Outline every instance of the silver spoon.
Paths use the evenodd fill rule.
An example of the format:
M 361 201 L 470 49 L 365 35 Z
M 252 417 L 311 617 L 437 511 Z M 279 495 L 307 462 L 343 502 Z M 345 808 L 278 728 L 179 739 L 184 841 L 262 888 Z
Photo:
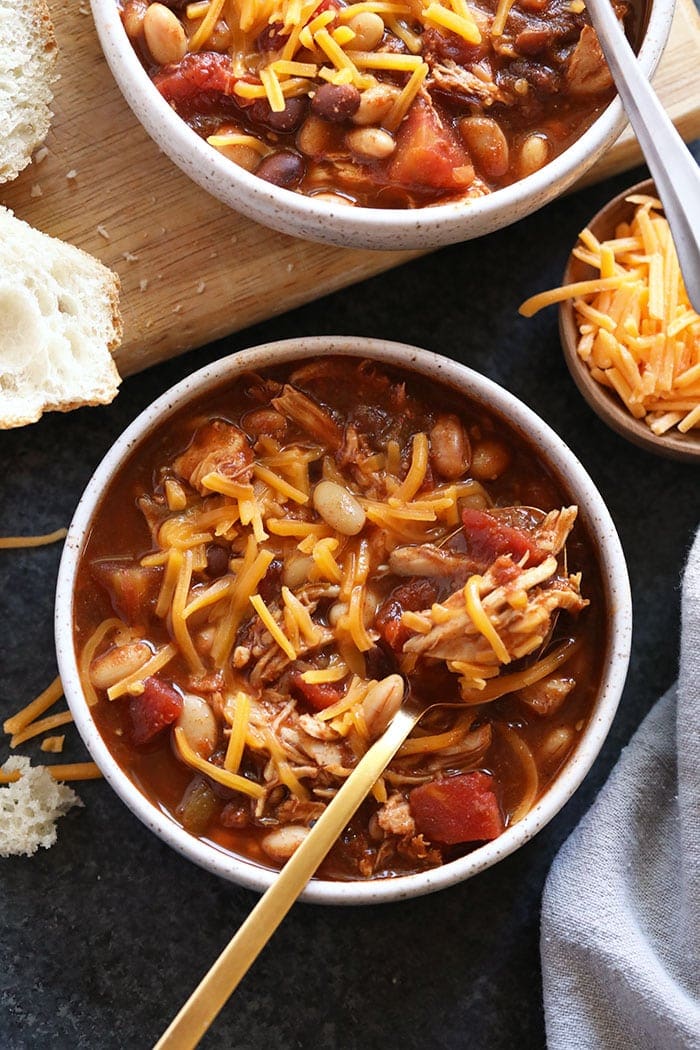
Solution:
M 700 169 L 678 133 L 649 83 L 643 74 L 609 0 L 586 0 L 586 6 L 628 117 L 641 147 L 654 180 L 670 226 L 688 296 L 695 310 L 700 313 Z

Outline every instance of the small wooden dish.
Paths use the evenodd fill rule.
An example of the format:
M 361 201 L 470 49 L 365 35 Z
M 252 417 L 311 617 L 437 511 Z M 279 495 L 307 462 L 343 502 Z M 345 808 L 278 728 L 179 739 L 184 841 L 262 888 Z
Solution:
M 696 430 L 683 434 L 675 428 L 660 436 L 655 436 L 645 421 L 634 419 L 615 392 L 604 386 L 592 377 L 587 364 L 580 359 L 577 352 L 579 336 L 572 299 L 560 304 L 559 329 L 566 362 L 573 379 L 584 398 L 605 423 L 623 437 L 645 450 L 677 460 L 700 461 L 700 431 Z M 588 225 L 595 236 L 600 240 L 610 239 L 619 223 L 631 220 L 635 207 L 626 200 L 631 194 L 644 194 L 657 196 L 653 180 L 647 180 L 626 190 L 603 207 Z M 567 284 L 593 278 L 597 275 L 592 268 L 570 255 L 562 283 Z

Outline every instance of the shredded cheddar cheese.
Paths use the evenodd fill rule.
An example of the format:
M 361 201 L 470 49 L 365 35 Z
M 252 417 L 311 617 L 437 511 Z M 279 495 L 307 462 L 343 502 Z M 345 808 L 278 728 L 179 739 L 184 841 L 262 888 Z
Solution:
M 73 717 L 70 711 L 66 711 L 51 715 L 43 719 L 31 723 L 22 730 L 12 736 L 10 742 L 10 746 L 12 749 L 42 733 L 59 727 L 73 721 Z
M 177 725 L 174 730 L 174 738 L 177 749 L 183 761 L 189 766 L 225 787 L 248 795 L 254 798 L 261 798 L 264 794 L 264 788 L 260 785 L 226 769 L 217 766 L 205 760 L 194 751 L 188 742 L 182 727 Z
M 57 735 L 47 737 L 41 742 L 40 747 L 42 751 L 49 753 L 55 753 L 57 754 L 62 752 L 65 740 L 65 735 Z
M 234 697 L 226 703 L 224 710 L 225 714 L 231 721 L 231 728 L 224 763 L 224 768 L 235 775 L 238 771 L 245 746 L 246 732 L 248 726 L 251 706 L 250 696 L 246 692 L 239 690 Z
M 466 610 L 474 626 L 487 641 L 502 664 L 510 663 L 510 656 L 504 644 L 490 620 L 482 604 L 479 589 L 483 579 L 478 575 L 472 575 L 465 585 L 464 591 Z
M 52 544 L 63 540 L 67 534 L 67 528 L 60 528 L 48 534 L 22 537 L 23 536 L 12 536 L 0 537 L 0 549 L 7 549 L 30 548 Z
M 4 733 L 14 735 L 20 733 L 29 725 L 48 710 L 63 694 L 63 688 L 60 676 L 57 676 L 43 692 L 13 716 L 5 720 L 3 727 Z M 102 634 L 103 638 L 108 629 L 113 629 L 114 622 L 121 624 L 119 620 L 106 621 L 108 625 Z
M 250 597 L 250 602 L 270 634 L 275 641 L 284 652 L 290 660 L 296 659 L 296 651 L 291 643 L 275 620 L 273 616 L 260 595 L 257 594 Z
M 611 240 L 600 243 L 589 230 L 582 231 L 574 256 L 599 271 L 600 277 L 576 283 L 537 295 L 523 303 L 519 311 L 528 317 L 545 306 L 572 298 L 579 330 L 578 354 L 598 382 L 614 391 L 634 417 L 644 421 L 657 436 L 676 426 L 682 434 L 700 426 L 700 316 L 694 311 L 685 290 L 670 229 L 657 200 L 643 196 L 631 196 L 628 200 L 637 206 L 631 224 L 620 224 Z
M 58 781 L 79 781 L 97 779 L 101 779 L 103 775 L 96 763 L 92 762 L 83 762 L 81 763 L 67 763 L 59 765 L 50 765 L 45 767 L 51 776 Z

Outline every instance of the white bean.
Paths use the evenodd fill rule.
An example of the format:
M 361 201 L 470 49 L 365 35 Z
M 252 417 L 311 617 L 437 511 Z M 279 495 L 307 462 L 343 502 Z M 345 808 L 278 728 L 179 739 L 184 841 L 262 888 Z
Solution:
M 318 483 L 314 489 L 313 498 L 314 507 L 319 515 L 334 529 L 344 535 L 351 536 L 357 535 L 364 527 L 366 516 L 362 507 L 354 495 L 345 488 L 335 482 L 325 480 Z
M 352 121 L 355 125 L 363 126 L 375 124 L 379 125 L 389 112 L 401 91 L 392 85 L 381 83 L 367 89 L 361 93 L 360 106 L 353 116 Z
M 190 747 L 202 757 L 207 758 L 211 755 L 216 746 L 218 738 L 218 726 L 216 718 L 208 703 L 201 697 L 194 694 L 184 693 L 182 710 L 176 724 L 182 728 Z
M 574 740 L 574 732 L 569 726 L 560 726 L 550 731 L 543 743 L 540 750 L 540 758 L 543 763 L 552 764 L 557 761 L 561 761 L 569 750 Z
M 518 165 L 520 177 L 524 177 L 540 169 L 547 162 L 549 155 L 549 145 L 545 136 L 538 134 L 532 134 L 527 137 L 521 147 Z
M 273 830 L 263 837 L 261 843 L 262 849 L 270 858 L 278 863 L 283 863 L 288 860 L 302 843 L 308 834 L 310 829 L 301 825 L 288 825 Z
M 480 116 L 464 117 L 459 123 L 459 131 L 468 148 L 475 164 L 487 178 L 496 178 L 505 174 L 509 165 L 509 149 L 507 140 L 499 124 L 492 118 Z
M 358 127 L 346 133 L 345 140 L 351 151 L 356 155 L 363 158 L 374 160 L 385 159 L 393 153 L 396 147 L 396 143 L 390 133 L 382 129 L 374 127 Z
M 348 50 L 371 51 L 378 45 L 382 38 L 385 30 L 385 25 L 380 15 L 372 12 L 362 12 L 351 17 L 347 23 L 350 29 L 355 33 L 355 37 L 345 46 Z
M 309 578 L 309 574 L 314 565 L 314 561 L 310 556 L 293 553 L 285 558 L 282 571 L 282 583 L 293 591 L 298 590 Z
M 95 689 L 106 690 L 128 675 L 141 668 L 153 654 L 149 646 L 143 640 L 118 646 L 113 646 L 92 661 L 90 667 L 90 680 Z
M 322 159 L 330 145 L 331 129 L 327 122 L 314 115 L 310 115 L 304 122 L 297 135 L 297 144 L 300 151 L 307 156 L 317 159 Z
M 149 51 L 155 62 L 161 65 L 165 65 L 181 61 L 187 50 L 187 40 L 183 26 L 175 14 L 165 5 L 158 3 L 153 3 L 148 8 L 143 19 L 143 29 L 146 43 Z
M 260 164 L 262 157 L 261 152 L 253 147 L 242 143 L 234 143 L 230 144 L 216 145 L 215 148 L 232 162 L 250 172 L 254 172 Z
M 312 195 L 312 199 L 316 201 L 323 201 L 331 205 L 350 206 L 350 207 L 354 206 L 355 202 L 348 198 L 341 195 L 330 192 L 320 192 Z
M 130 40 L 134 41 L 139 37 L 143 30 L 143 25 L 146 12 L 148 5 L 146 0 L 127 0 L 122 11 L 122 19 L 125 30 Z
M 510 462 L 510 454 L 506 446 L 494 439 L 486 438 L 474 444 L 472 451 L 472 455 L 470 471 L 473 478 L 480 480 L 495 480 L 506 470 Z
M 370 687 L 362 705 L 362 709 L 370 739 L 379 737 L 399 709 L 404 698 L 404 682 L 400 675 L 394 674 L 376 683 Z
M 341 602 L 336 602 L 331 607 L 328 613 L 328 621 L 330 626 L 334 628 L 337 627 L 342 618 L 348 615 L 348 607 L 347 603 Z
M 460 421 L 456 415 L 446 414 L 438 417 L 430 432 L 430 459 L 436 471 L 448 480 L 454 480 L 463 476 L 468 468 L 471 457 L 471 452 L 469 440 Z

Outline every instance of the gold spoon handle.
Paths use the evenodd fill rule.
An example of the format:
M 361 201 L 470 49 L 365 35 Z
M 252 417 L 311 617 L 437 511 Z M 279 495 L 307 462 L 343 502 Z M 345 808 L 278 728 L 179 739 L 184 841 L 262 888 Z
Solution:
M 403 706 L 397 713 L 387 729 L 363 757 L 301 845 L 287 862 L 277 878 L 267 890 L 155 1045 L 154 1050 L 193 1050 L 281 922 L 317 868 L 422 714 L 421 710 Z

